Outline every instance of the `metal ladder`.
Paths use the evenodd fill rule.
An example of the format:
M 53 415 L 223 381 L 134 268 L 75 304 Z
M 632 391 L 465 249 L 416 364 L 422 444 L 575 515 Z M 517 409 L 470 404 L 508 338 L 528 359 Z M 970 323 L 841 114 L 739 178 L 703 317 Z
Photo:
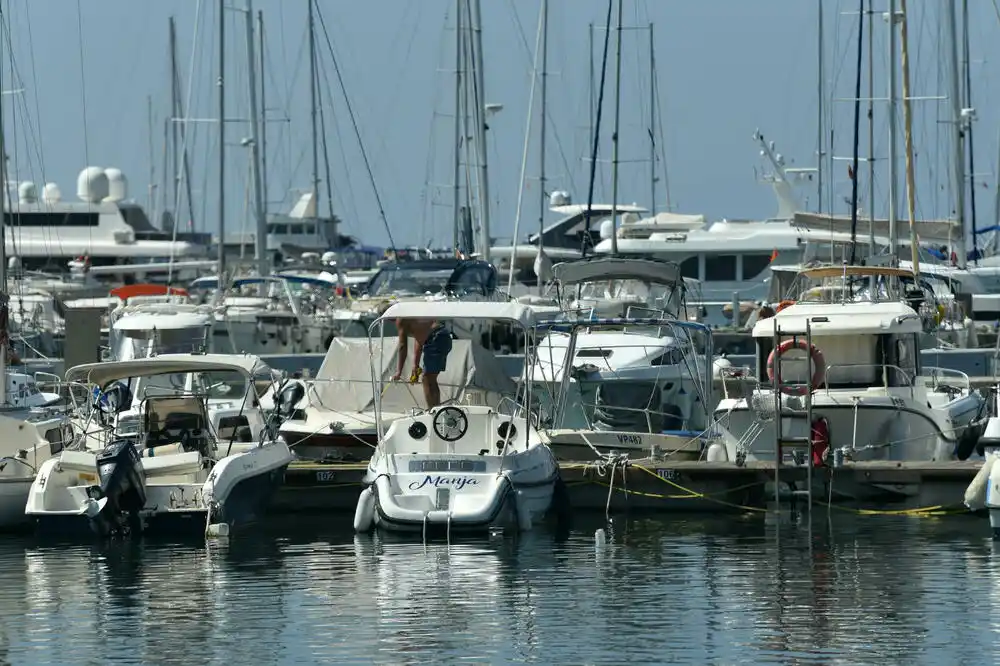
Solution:
M 806 367 L 807 371 L 805 382 L 787 382 L 783 380 L 784 374 L 781 370 L 782 357 L 776 355 L 774 361 L 774 379 L 771 384 L 774 402 L 775 444 L 774 497 L 776 506 L 780 506 L 781 493 L 780 488 L 780 469 L 784 464 L 785 450 L 790 449 L 794 458 L 804 452 L 806 471 L 806 489 L 792 489 L 791 498 L 804 498 L 807 504 L 811 507 L 813 474 L 812 437 L 813 420 L 812 407 L 812 389 L 811 384 L 814 368 L 812 355 L 811 324 L 807 318 L 805 331 L 793 331 L 783 330 L 775 323 L 773 338 L 773 349 L 777 350 L 782 343 L 782 338 L 790 338 L 795 341 L 805 338 L 807 348 Z M 782 406 L 782 388 L 804 388 L 804 411 L 793 411 Z M 806 435 L 786 436 L 783 431 L 785 418 L 796 419 L 804 416 L 806 423 Z M 796 461 L 796 465 L 803 464 Z

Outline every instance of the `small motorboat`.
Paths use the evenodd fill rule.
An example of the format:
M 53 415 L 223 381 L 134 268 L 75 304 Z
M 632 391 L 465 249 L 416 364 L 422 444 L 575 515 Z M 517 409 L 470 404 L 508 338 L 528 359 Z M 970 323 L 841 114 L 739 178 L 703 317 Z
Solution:
M 530 390 L 522 406 L 511 401 L 511 408 L 454 403 L 437 405 L 393 421 L 385 429 L 380 418 L 374 419 L 380 430 L 379 442 L 366 470 L 365 484 L 356 509 L 354 528 L 361 533 L 376 528 L 422 534 L 426 540 L 430 533 L 485 532 L 495 528 L 523 531 L 530 529 L 549 512 L 560 477 L 558 464 L 529 416 Z M 504 320 L 520 325 L 525 332 L 532 327 L 532 311 L 524 305 L 500 303 L 403 303 L 392 305 L 381 319 L 418 319 L 439 324 L 456 318 Z M 373 370 L 376 413 L 381 409 L 381 375 Z M 378 320 L 371 326 L 373 331 L 380 325 Z M 372 358 L 382 357 L 373 349 Z
M 94 384 L 98 389 L 90 412 L 99 420 L 104 442 L 99 450 L 66 450 L 42 464 L 29 491 L 25 513 L 42 534 L 94 533 L 104 536 L 159 532 L 174 535 L 225 535 L 256 520 L 277 488 L 292 457 L 287 444 L 266 427 L 256 443 L 234 445 L 235 437 L 225 438 L 209 417 L 206 392 L 169 390 L 171 377 L 197 375 L 199 382 L 185 384 L 190 387 L 242 383 L 242 412 L 260 410 L 252 377 L 261 372 L 262 361 L 249 355 L 168 354 L 144 359 L 76 366 L 67 373 L 67 381 Z M 142 415 L 139 427 L 118 417 L 137 411 Z M 129 386 L 145 378 L 143 395 L 132 396 Z

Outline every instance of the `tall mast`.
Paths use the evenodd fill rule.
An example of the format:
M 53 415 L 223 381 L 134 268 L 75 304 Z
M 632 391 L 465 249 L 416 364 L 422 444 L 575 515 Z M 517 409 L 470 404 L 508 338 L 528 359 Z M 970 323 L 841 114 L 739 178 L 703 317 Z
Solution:
M 915 181 L 913 163 L 912 124 L 911 110 L 908 43 L 907 29 L 908 19 L 906 4 L 906 0 L 899 0 L 901 15 L 900 27 L 902 78 L 902 99 L 904 118 L 904 128 L 906 167 L 907 205 L 910 231 L 911 249 L 911 258 L 914 274 L 919 276 L 919 264 L 918 237 L 915 222 Z
M 851 173 L 852 177 L 851 222 L 850 264 L 854 265 L 856 258 L 856 241 L 858 217 L 857 213 L 858 203 L 858 187 L 859 135 L 863 49 L 863 43 L 865 5 L 864 0 L 859 0 L 859 28 L 856 67 L 856 76 L 854 98 L 853 144 Z
M 259 124 L 260 146 L 260 169 L 261 189 L 265 212 L 267 207 L 268 197 L 266 160 L 266 131 L 267 119 L 265 89 L 265 42 L 263 13 L 261 9 L 258 13 L 259 68 L 260 78 L 260 111 Z
M 817 211 L 823 213 L 823 176 L 824 172 L 823 165 L 825 154 L 824 147 L 825 139 L 824 116 L 824 85 L 825 81 L 824 64 L 824 24 L 822 0 L 817 0 L 817 198 L 818 202 Z
M 867 109 L 868 131 L 868 190 L 869 256 L 874 256 L 876 250 L 875 241 L 875 164 L 874 111 L 874 9 L 870 4 L 868 14 L 868 102 Z
M 619 131 L 621 84 L 621 59 L 622 37 L 623 1 L 618 0 L 616 39 L 616 67 L 614 127 L 612 137 L 612 208 L 611 212 L 612 228 L 611 242 L 612 248 L 611 254 L 616 256 L 618 251 L 617 242 L 617 215 L 619 151 Z
M 488 181 L 488 154 L 486 138 L 487 126 L 485 116 L 485 102 L 484 69 L 482 43 L 482 17 L 480 0 L 473 0 L 472 6 L 473 34 L 475 45 L 473 52 L 475 60 L 475 73 L 477 78 L 478 98 L 478 107 L 476 117 L 480 119 L 478 129 L 481 176 L 480 187 L 482 204 L 481 219 L 481 227 L 482 243 L 481 258 L 485 261 L 490 262 L 490 203 Z
M 453 235 L 453 250 L 457 252 L 460 246 L 460 230 L 462 223 L 462 218 L 460 202 L 461 190 L 462 115 L 462 106 L 461 102 L 463 79 L 463 59 L 462 12 L 463 0 L 455 0 L 455 43 L 456 47 L 455 58 L 454 131 L 453 212 L 454 216 Z
M 649 137 L 650 159 L 650 186 L 651 204 L 650 213 L 655 214 L 656 210 L 656 197 L 655 193 L 657 180 L 656 173 L 656 142 L 655 138 L 656 116 L 656 81 L 654 35 L 654 25 L 651 21 L 649 25 L 649 42 L 650 76 L 649 84 L 650 96 Z
M 965 234 L 964 221 L 965 217 L 964 136 L 963 119 L 961 105 L 959 69 L 958 43 L 955 4 L 954 0 L 945 0 L 944 4 L 946 28 L 951 40 L 951 47 L 949 52 L 950 84 L 949 96 L 952 108 L 952 128 L 954 141 L 952 161 L 954 194 L 955 198 L 955 213 L 958 229 L 957 237 L 953 237 L 954 243 L 953 251 L 957 256 L 958 267 L 966 267 Z
M 179 211 L 173 210 L 179 200 L 179 191 L 181 176 L 179 145 L 178 136 L 179 122 L 171 122 L 170 126 L 172 183 L 172 197 L 167 207 L 175 217 L 175 225 Z M 179 118 L 178 110 L 180 106 L 180 97 L 176 47 L 176 29 L 175 20 L 172 15 L 169 19 L 169 37 L 171 80 L 171 107 L 170 116 Z
M 972 91 L 968 0 L 962 0 L 963 8 L 963 64 L 965 84 L 965 95 L 964 108 L 969 110 L 968 115 L 963 118 L 966 122 L 965 129 L 965 135 L 968 145 L 968 169 L 971 234 L 973 249 L 972 255 L 974 262 L 978 266 L 979 255 L 977 233 L 977 215 L 975 179 L 975 170 L 973 128 L 974 110 L 972 102 Z
M 540 161 L 539 182 L 539 223 L 538 254 L 541 259 L 544 249 L 544 218 L 547 207 L 546 184 L 546 156 L 547 70 L 548 16 L 548 0 L 542 0 L 541 13 L 542 24 L 541 29 L 541 68 L 540 91 L 540 144 L 539 157 Z M 537 288 L 539 295 L 543 293 L 544 283 L 542 277 L 538 275 Z
M 250 115 L 250 144 L 256 223 L 256 235 L 255 252 L 258 274 L 264 276 L 270 273 L 268 263 L 266 214 L 262 195 L 260 145 L 258 131 L 258 102 L 256 86 L 256 66 L 254 52 L 253 17 L 252 0 L 246 0 L 245 28 L 248 65 L 248 79 Z
M 218 274 L 219 278 L 218 291 L 220 297 L 228 285 L 225 281 L 225 149 L 225 103 L 224 84 L 225 62 L 225 0 L 218 0 L 219 40 L 219 48 L 218 57 L 219 69 L 217 85 L 218 89 L 218 116 L 219 134 L 218 175 L 219 179 L 218 220 L 219 229 L 218 254 Z
M 897 214 L 898 180 L 897 115 L 896 110 L 897 98 L 896 93 L 897 87 L 896 74 L 897 52 L 897 42 L 896 27 L 897 23 L 896 0 L 888 0 L 889 25 L 888 48 L 888 71 L 887 75 L 888 89 L 887 93 L 888 109 L 888 174 L 888 231 L 890 250 L 890 256 L 896 258 L 898 251 L 898 229 Z
M 6 328 L 3 332 L 3 339 L 0 345 L 0 404 L 7 404 L 7 392 L 6 373 L 8 361 L 9 341 L 9 302 L 7 278 L 6 233 L 6 207 L 8 190 L 7 185 L 7 159 L 4 135 L 3 108 L 2 101 L 0 101 L 0 182 L 4 188 L 0 195 L 0 306 L 6 313 L 5 322 Z M 0 6 L 0 62 L 2 64 L 3 52 L 2 36 L 5 32 L 3 24 L 6 19 Z M 0 63 L 0 91 L 2 89 L 2 73 L 3 67 Z
M 308 0 L 308 40 L 310 67 L 310 95 L 312 150 L 312 183 L 313 201 L 317 217 L 319 217 L 319 163 L 317 121 L 317 80 L 314 12 L 314 0 Z

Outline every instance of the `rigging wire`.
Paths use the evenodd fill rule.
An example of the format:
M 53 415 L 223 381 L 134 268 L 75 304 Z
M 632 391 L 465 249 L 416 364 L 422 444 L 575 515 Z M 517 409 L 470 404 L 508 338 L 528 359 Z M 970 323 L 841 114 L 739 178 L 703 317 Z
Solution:
M 381 198 L 375 180 L 371 165 L 364 146 L 354 111 L 349 99 L 332 44 L 322 12 L 317 5 L 316 11 L 326 44 L 331 56 L 331 60 L 345 103 L 361 152 L 365 167 L 369 177 L 380 216 L 387 234 L 391 249 L 395 252 L 396 247 Z

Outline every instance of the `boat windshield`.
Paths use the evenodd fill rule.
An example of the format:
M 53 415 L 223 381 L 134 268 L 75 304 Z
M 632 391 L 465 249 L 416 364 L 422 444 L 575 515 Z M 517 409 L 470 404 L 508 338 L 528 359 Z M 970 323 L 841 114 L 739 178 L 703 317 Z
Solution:
M 580 295 L 582 299 L 602 299 L 626 302 L 634 302 L 642 307 L 652 311 L 676 314 L 681 304 L 681 290 L 674 285 L 666 285 L 646 282 L 635 279 L 621 279 L 584 283 L 581 287 Z
M 372 296 L 386 296 L 394 294 L 403 294 L 416 295 L 428 293 L 436 294 L 445 292 L 448 282 L 454 272 L 453 268 L 421 268 L 418 261 L 408 265 L 402 264 L 385 267 L 374 276 L 366 291 Z

